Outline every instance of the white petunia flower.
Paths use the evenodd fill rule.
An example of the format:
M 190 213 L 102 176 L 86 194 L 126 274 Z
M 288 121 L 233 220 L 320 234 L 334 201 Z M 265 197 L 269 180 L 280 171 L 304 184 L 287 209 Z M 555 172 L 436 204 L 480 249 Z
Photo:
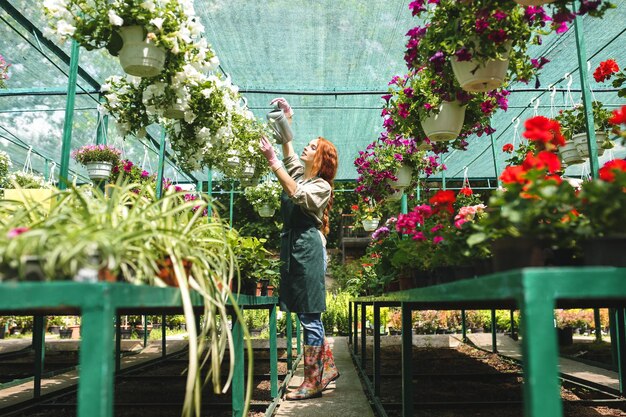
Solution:
M 122 26 L 124 22 L 123 18 L 116 14 L 114 10 L 110 9 L 108 13 L 109 23 L 114 26 Z
M 147 10 L 152 13 L 153 12 L 155 12 L 156 8 L 154 1 L 150 0 L 146 0 L 140 4 L 141 7 Z
M 74 34 L 76 29 L 77 28 L 64 20 L 59 20 L 57 23 L 57 31 L 60 35 L 65 36 L 70 36 Z
M 150 23 L 157 27 L 160 30 L 162 30 L 162 26 L 165 19 L 163 18 L 154 18 L 150 20 Z

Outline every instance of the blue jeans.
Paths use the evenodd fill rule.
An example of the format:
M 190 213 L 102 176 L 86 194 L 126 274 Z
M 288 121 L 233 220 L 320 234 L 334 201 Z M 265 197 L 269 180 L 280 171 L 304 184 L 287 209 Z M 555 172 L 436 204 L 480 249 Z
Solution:
M 297 313 L 303 329 L 304 337 L 304 344 L 312 346 L 322 346 L 324 342 L 325 332 L 323 324 L 321 320 L 321 313 Z

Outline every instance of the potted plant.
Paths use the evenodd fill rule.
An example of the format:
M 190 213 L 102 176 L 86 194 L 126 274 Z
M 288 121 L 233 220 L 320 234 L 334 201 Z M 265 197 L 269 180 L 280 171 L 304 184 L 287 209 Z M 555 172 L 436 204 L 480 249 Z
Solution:
M 55 193 L 54 188 L 47 184 L 43 176 L 36 173 L 23 171 L 14 171 L 8 175 L 5 182 L 7 187 L 12 187 L 4 189 L 4 199 L 19 202 L 29 208 L 40 208 L 43 210 L 49 210 L 54 203 L 53 194 Z
M 368 197 L 363 197 L 359 196 L 358 203 L 351 206 L 352 211 L 355 215 L 355 223 L 357 226 L 361 224 L 364 230 L 368 232 L 372 232 L 377 229 L 381 218 L 381 208 L 379 204 L 377 204 L 375 200 Z
M 573 142 L 581 159 L 589 157 L 587 142 L 587 138 L 584 106 L 580 105 L 576 105 L 570 109 L 560 110 L 555 119 L 560 123 L 562 132 L 567 142 Z M 610 129 L 609 119 L 611 115 L 610 111 L 604 108 L 602 103 L 598 101 L 592 102 L 594 121 L 594 129 L 596 133 L 597 150 L 599 156 L 603 154 L 605 149 L 609 149 L 613 147 L 612 143 L 608 138 L 608 132 Z
M 152 174 L 127 159 L 120 159 L 118 163 L 112 168 L 108 181 L 110 183 L 116 183 L 125 181 L 132 184 L 137 184 L 138 188 L 135 189 L 138 192 L 142 186 L 147 184 L 151 186 L 156 186 L 156 174 Z
M 120 159 L 121 151 L 109 145 L 86 145 L 73 151 L 72 156 L 77 162 L 81 164 L 87 169 L 89 177 L 93 180 L 104 180 L 108 179 L 111 173 L 113 166 L 117 164 Z
M 608 59 L 608 60 L 601 62 L 595 70 L 593 74 L 595 80 L 599 83 L 606 81 L 612 78 L 612 87 L 621 89 L 618 92 L 618 97 L 626 97 L 626 74 L 622 69 L 621 72 L 617 62 L 613 59 Z
M 7 63 L 4 57 L 0 54 L 0 88 L 6 88 L 6 82 L 9 78 L 8 70 L 11 65 Z
M 0 151 L 0 189 L 6 188 L 9 184 L 8 177 L 10 168 L 12 167 L 12 163 L 10 158 L 8 154 L 4 151 Z
M 264 181 L 255 186 L 247 187 L 244 190 L 244 195 L 246 199 L 255 209 L 261 217 L 267 218 L 273 216 L 276 210 L 280 209 L 280 197 L 282 190 L 281 185 L 276 181 L 271 181 Z
M 111 76 L 105 80 L 101 87 L 101 92 L 104 99 L 102 106 L 103 112 L 114 117 L 116 122 L 116 127 L 120 135 L 124 137 L 130 134 L 140 137 L 145 137 L 147 126 L 157 121 L 153 114 L 149 114 L 143 102 L 143 93 L 145 88 L 149 85 L 149 81 L 133 77 L 127 77 Z
M 476 92 L 493 90 L 502 85 L 507 78 L 527 82 L 531 80 L 540 65 L 534 65 L 527 53 L 528 44 L 538 44 L 540 40 L 538 31 L 545 25 L 546 17 L 539 13 L 528 15 L 524 8 L 508 0 L 492 0 L 464 2 L 453 0 L 442 0 L 432 7 L 426 7 L 423 1 L 412 2 L 411 7 L 414 15 L 427 18 L 429 24 L 424 28 L 416 28 L 409 32 L 411 36 L 406 57 L 410 64 L 416 67 L 428 64 L 437 74 L 442 72 L 448 58 L 451 63 L 453 72 L 463 90 Z

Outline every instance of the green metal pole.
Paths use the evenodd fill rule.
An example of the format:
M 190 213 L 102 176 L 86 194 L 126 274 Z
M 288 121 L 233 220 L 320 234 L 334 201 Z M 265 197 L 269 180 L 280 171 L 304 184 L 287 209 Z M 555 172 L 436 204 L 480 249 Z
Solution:
M 497 347 L 496 328 L 496 310 L 492 308 L 491 313 L 491 322 L 492 342 L 492 352 L 494 353 L 498 353 Z
M 361 317 L 360 315 L 361 323 L 361 368 L 366 370 L 366 338 L 367 334 L 366 321 L 366 314 L 367 306 L 365 303 L 361 303 Z
M 406 194 L 403 194 L 401 198 L 401 213 L 403 214 L 407 214 L 408 212 L 408 198 Z
M 232 229 L 233 226 L 233 218 L 234 198 L 234 181 L 231 181 L 230 199 L 229 208 L 229 224 Z
M 442 189 L 445 190 L 446 190 L 446 179 L 445 170 L 443 170 L 442 173 Z M 442 165 L 445 161 L 443 157 L 442 156 Z
M 116 314 L 115 325 L 115 373 L 119 372 L 121 368 L 121 316 Z
M 47 181 L 48 181 L 50 177 L 49 164 L 49 160 L 46 158 L 44 158 L 44 180 Z
M 166 315 L 164 312 L 161 316 L 161 325 L 162 337 L 161 341 L 162 355 L 160 356 L 165 357 L 166 355 L 166 349 L 167 345 L 166 340 Z
M 596 342 L 601 342 L 602 340 L 602 328 L 601 321 L 600 312 L 599 308 L 594 308 L 594 313 L 595 333 L 595 338 Z
M 574 22 L 579 69 L 583 102 L 585 110 L 586 130 L 588 141 L 590 172 L 593 179 L 598 178 L 598 159 L 596 137 L 595 132 L 592 99 L 587 69 L 587 57 L 582 18 L 576 14 L 577 8 L 577 1 L 572 1 L 573 11 L 576 16 Z
M 615 341 L 617 354 L 618 371 L 620 392 L 623 397 L 626 392 L 625 380 L 626 374 L 626 352 L 624 352 L 624 348 L 626 345 L 626 334 L 625 308 L 617 308 L 616 332 L 617 336 Z
M 466 312 L 465 310 L 461 310 L 461 315 L 462 335 L 462 341 L 466 343 L 468 339 L 467 338 L 466 316 Z
M 501 186 L 500 175 L 500 170 L 496 153 L 496 143 L 495 139 L 491 133 L 490 138 L 491 142 L 492 158 L 494 164 L 494 168 L 495 174 L 497 180 L 498 186 Z
M 513 340 L 517 340 L 516 336 L 515 338 L 515 334 L 516 328 L 515 330 L 514 314 L 514 310 L 510 310 L 510 327 L 511 337 Z
M 147 316 L 143 314 L 142 318 L 144 334 L 143 341 L 144 342 L 143 347 L 145 348 L 147 347 L 148 335 Z
M 296 352 L 298 356 L 302 353 L 301 332 L 301 324 L 300 319 L 296 317 L 295 323 L 296 325 Z
M 98 145 L 103 144 L 107 145 L 108 118 L 108 115 L 99 116 L 96 135 L 96 144 Z M 104 99 L 102 95 L 100 95 L 99 100 L 102 103 Z
M 353 326 L 354 330 L 353 339 L 353 352 L 355 356 L 358 355 L 358 303 L 356 302 L 354 303 L 353 304 Z
M 352 304 L 354 304 L 350 301 L 348 305 L 348 320 L 349 324 L 348 335 L 348 344 L 352 343 L 353 330 L 352 311 Z
M 278 395 L 278 376 L 277 363 L 278 359 L 277 350 L 277 318 L 276 305 L 272 305 L 269 309 L 269 328 L 270 358 L 270 374 L 271 394 L 272 398 L 276 398 Z
M 418 184 L 416 190 L 416 197 L 418 202 L 420 202 L 421 198 L 421 187 L 419 183 Z
M 381 370 L 380 355 L 380 306 L 377 302 L 373 304 L 374 324 L 373 351 L 373 380 L 374 390 L 375 396 L 380 397 L 380 374 Z
M 409 303 L 402 303 L 402 417 L 413 417 L 413 398 L 412 375 L 412 324 L 411 309 Z
M 34 398 L 39 398 L 41 395 L 41 380 L 43 372 L 45 349 L 45 321 L 43 315 L 35 315 L 33 322 L 33 328 L 32 343 L 35 351 L 34 374 Z
M 71 149 L 72 132 L 75 98 L 79 58 L 79 44 L 74 40 L 72 40 L 71 49 L 71 55 L 69 69 L 67 95 L 61 153 L 59 179 L 59 189 L 65 190 L 69 181 L 69 161 Z
M 235 358 L 234 362 L 232 388 L 232 409 L 233 417 L 243 417 L 244 399 L 244 345 L 242 324 L 235 314 L 232 315 L 233 326 L 234 358 Z
M 286 317 L 286 343 L 287 365 L 289 370 L 292 370 L 293 363 L 292 352 L 292 318 L 290 312 L 286 312 L 287 316 Z
M 159 146 L 159 150 L 157 175 L 156 194 L 157 198 L 161 198 L 163 191 L 164 162 L 165 160 L 165 151 L 166 131 L 164 127 L 161 128 L 161 133 Z
M 210 168 L 208 171 L 208 194 L 209 200 L 211 204 L 208 207 L 208 216 L 207 216 L 210 220 L 212 217 L 212 199 L 213 201 L 212 192 L 212 171 Z

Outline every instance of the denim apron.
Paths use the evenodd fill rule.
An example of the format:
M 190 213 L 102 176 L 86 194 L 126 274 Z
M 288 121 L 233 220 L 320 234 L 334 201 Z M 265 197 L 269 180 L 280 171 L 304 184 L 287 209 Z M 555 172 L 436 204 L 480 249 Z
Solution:
M 308 215 L 283 192 L 281 196 L 281 213 L 283 220 L 283 228 L 281 236 L 280 258 L 282 262 L 281 268 L 280 291 L 280 310 L 299 313 L 314 313 L 326 311 L 325 294 L 325 287 L 324 248 L 316 220 Z

